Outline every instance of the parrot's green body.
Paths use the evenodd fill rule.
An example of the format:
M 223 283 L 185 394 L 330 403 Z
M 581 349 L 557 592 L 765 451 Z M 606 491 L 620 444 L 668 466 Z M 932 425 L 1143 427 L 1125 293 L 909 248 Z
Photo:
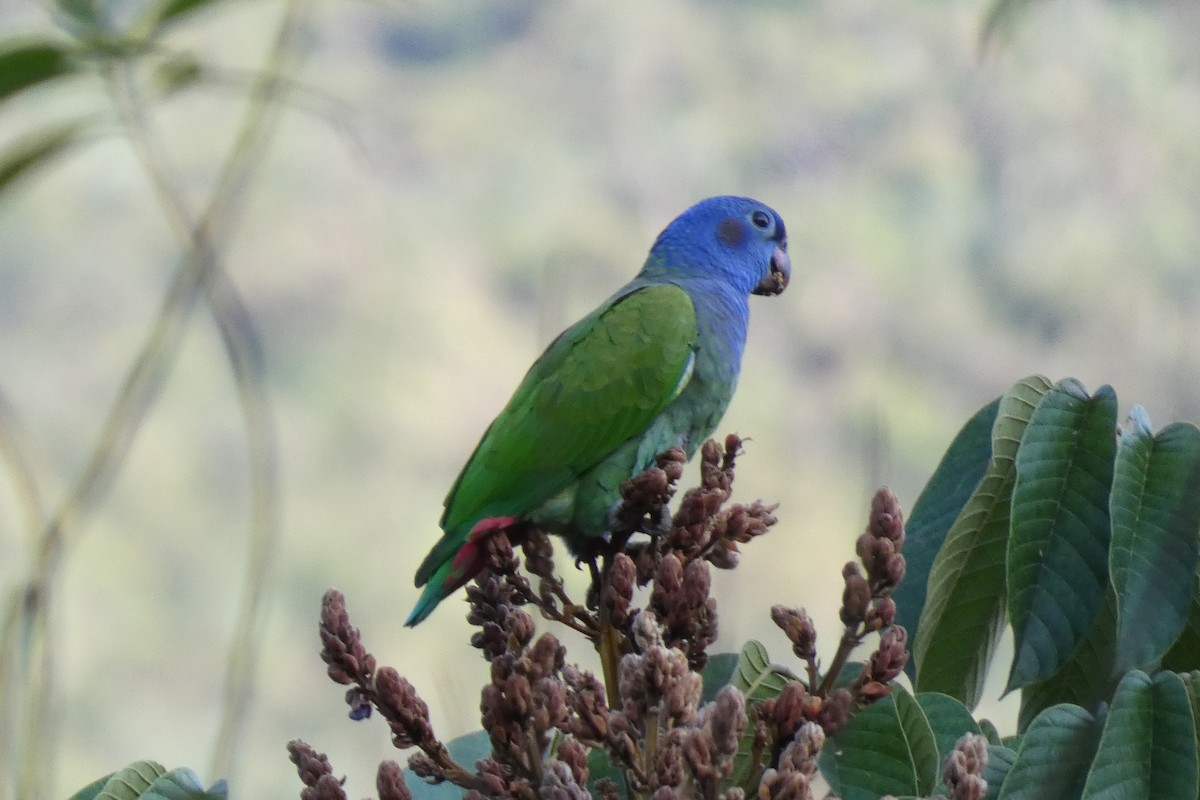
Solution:
M 720 197 L 701 202 L 676 220 L 661 234 L 640 274 L 591 313 L 562 333 L 532 366 L 505 407 L 489 427 L 448 494 L 441 523 L 444 535 L 417 570 L 416 583 L 427 587 L 407 623 L 412 626 L 426 617 L 438 602 L 483 569 L 483 539 L 492 532 L 523 520 L 562 537 L 574 552 L 585 550 L 588 540 L 605 535 L 620 483 L 652 464 L 656 455 L 678 445 L 690 456 L 713 431 L 733 396 L 748 326 L 748 294 L 776 294 L 785 287 L 789 273 L 783 222 L 773 210 L 746 198 Z

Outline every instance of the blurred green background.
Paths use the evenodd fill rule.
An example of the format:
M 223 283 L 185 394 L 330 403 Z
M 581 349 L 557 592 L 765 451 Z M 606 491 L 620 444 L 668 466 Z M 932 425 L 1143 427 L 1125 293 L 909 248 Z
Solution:
M 632 4 L 541 0 L 449 0 L 445 2 L 307 3 L 298 18 L 292 93 L 256 175 L 245 185 L 235 233 L 221 257 L 260 334 L 279 462 L 279 528 L 254 691 L 229 775 L 235 797 L 297 797 L 300 788 L 283 746 L 299 736 L 329 755 L 352 797 L 372 792 L 375 764 L 393 755 L 381 720 L 352 724 L 317 655 L 316 619 L 323 590 L 340 587 L 370 649 L 417 684 L 445 737 L 472 729 L 486 665 L 470 647 L 461 601 L 451 599 L 415 631 L 401 626 L 416 597 L 411 573 L 436 537 L 442 497 L 477 439 L 546 342 L 635 273 L 655 233 L 692 202 L 715 193 L 751 194 L 777 208 L 788 223 L 795 281 L 782 298 L 756 302 L 740 390 L 720 430 L 750 438 L 738 473 L 737 498 L 781 501 L 777 529 L 747 548 L 739 570 L 718 576 L 722 651 L 760 637 L 781 663 L 791 657 L 766 612 L 772 603 L 808 606 L 833 652 L 841 577 L 874 487 L 887 482 L 909 508 L 949 440 L 969 414 L 1030 372 L 1115 385 L 1124 409 L 1140 401 L 1158 425 L 1200 415 L 1200 48 L 1200 5 L 1056 0 L 1032 4 L 983 49 L 978 38 L 990 5 L 899 0 L 645 0 Z M 211 316 L 201 307 L 110 491 L 82 523 L 66 554 L 51 604 L 52 702 L 45 722 L 55 740 L 43 796 L 59 797 L 139 757 L 208 772 L 249 552 L 246 436 L 234 383 Z M 0 108 L 0 143 L 44 121 L 91 113 L 101 120 L 96 137 L 0 197 L 0 390 L 45 508 L 54 508 L 82 470 L 179 261 L 179 247 L 146 174 L 115 122 L 102 80 L 86 76 L 19 96 Z M 268 0 L 229 0 L 189 17 L 161 41 L 203 67 L 206 79 L 145 107 L 190 206 L 203 206 L 284 7 Z M 0 482 L 0 577 L 7 602 L 26 582 L 37 551 L 7 472 Z M 58 12 L 37 3 L 2 0 L 0 32 L 52 31 Z M 135 15 L 139 0 L 115 4 L 117 18 Z M 593 656 L 571 639 L 573 658 L 592 665 Z

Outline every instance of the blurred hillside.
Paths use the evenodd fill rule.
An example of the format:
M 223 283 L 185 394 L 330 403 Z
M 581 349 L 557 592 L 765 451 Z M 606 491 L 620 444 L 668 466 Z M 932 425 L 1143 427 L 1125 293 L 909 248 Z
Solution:
M 635 273 L 655 233 L 695 199 L 720 192 L 755 195 L 787 219 L 795 279 L 783 297 L 756 302 L 741 387 L 722 428 L 751 438 L 737 478 L 740 498 L 781 500 L 780 525 L 718 583 L 726 650 L 755 635 L 782 661 L 788 649 L 765 612 L 772 602 L 809 606 L 833 649 L 840 564 L 850 557 L 873 488 L 888 482 L 909 508 L 947 443 L 969 414 L 1030 372 L 1115 385 L 1124 408 L 1142 402 L 1157 424 L 1200 417 L 1200 147 L 1200 8 L 1188 2 L 1108 3 L 1066 0 L 1034 4 L 1007 36 L 981 55 L 977 33 L 987 5 L 855 0 L 651 0 L 629 5 L 538 0 L 313 5 L 306 21 L 303 71 L 224 262 L 262 334 L 280 449 L 283 528 L 258 686 L 233 787 L 236 797 L 295 797 L 300 790 L 283 745 L 303 736 L 350 777 L 350 796 L 368 794 L 378 759 L 391 756 L 382 722 L 351 724 L 317 656 L 316 615 L 324 588 L 341 587 L 370 648 L 410 677 L 434 707 L 434 723 L 446 735 L 471 728 L 486 664 L 475 657 L 457 600 L 416 630 L 403 630 L 416 562 L 434 541 L 442 497 L 481 432 L 549 339 Z M 51 797 L 140 757 L 203 770 L 215 735 L 222 677 L 246 563 L 247 469 L 242 421 L 218 335 L 202 309 L 117 481 L 68 557 L 54 608 L 59 755 Z M 0 379 L 47 505 L 53 506 L 81 469 L 176 264 L 178 251 L 144 174 L 116 129 L 0 199 Z M 242 102 L 243 76 L 256 69 L 280 6 L 265 1 L 219 5 L 170 41 L 225 75 L 153 107 L 153 116 L 193 202 L 204 198 Z M 29 94 L 0 109 L 0 142 L 37 120 L 107 107 L 102 86 L 81 78 L 66 92 Z M 0 583 L 7 592 L 26 576 L 32 554 L 14 488 L 0 480 Z M 0 0 L 0 28 L 7 33 L 51 26 L 40 5 Z

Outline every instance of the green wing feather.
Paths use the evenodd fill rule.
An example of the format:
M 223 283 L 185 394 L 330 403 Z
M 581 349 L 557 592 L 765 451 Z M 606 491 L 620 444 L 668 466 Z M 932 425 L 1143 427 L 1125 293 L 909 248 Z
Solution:
M 417 570 L 416 582 L 419 587 L 465 543 L 468 532 L 479 520 L 489 517 L 527 515 L 627 441 L 643 433 L 667 405 L 681 392 L 689 379 L 697 336 L 695 308 L 684 290 L 669 283 L 631 289 L 564 331 L 532 366 L 510 400 L 485 433 L 447 497 L 441 525 L 446 534 Z

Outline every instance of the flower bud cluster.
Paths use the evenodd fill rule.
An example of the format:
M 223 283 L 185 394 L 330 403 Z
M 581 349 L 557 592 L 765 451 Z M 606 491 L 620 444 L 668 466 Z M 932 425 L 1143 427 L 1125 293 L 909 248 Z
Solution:
M 815 722 L 809 721 L 799 726 L 794 735 L 783 749 L 776 767 L 764 770 L 757 793 L 758 800 L 811 800 L 815 797 L 812 782 L 818 771 L 818 757 L 826 737 L 826 731 Z
M 669 546 L 679 551 L 688 559 L 704 558 L 718 568 L 731 569 L 737 565 L 740 552 L 738 547 L 763 534 L 777 521 L 773 513 L 777 507 L 757 501 L 748 506 L 739 504 L 723 509 L 724 503 L 731 497 L 736 458 L 742 451 L 742 440 L 735 435 L 728 435 L 723 447 L 710 439 L 701 448 L 701 485 L 686 492 L 674 517 L 674 526 L 669 539 Z
M 323 597 L 319 628 L 322 645 L 321 658 L 327 665 L 327 673 L 331 679 L 340 684 L 351 686 L 346 695 L 346 701 L 350 708 L 350 719 L 359 720 L 371 716 L 371 692 L 376 666 L 375 658 L 364 648 L 359 630 L 351 625 L 345 606 L 345 599 L 341 592 L 330 590 Z
M 718 621 L 716 600 L 710 596 L 711 576 L 708 563 L 702 560 L 691 560 L 684 566 L 678 555 L 670 552 L 663 556 L 658 565 L 650 598 L 649 607 L 662 625 L 667 646 L 683 651 L 686 655 L 689 667 L 697 671 L 702 670 L 707 661 L 707 648 L 717 637 Z
M 988 762 L 987 740 L 983 736 L 967 733 L 962 736 L 948 756 L 943 767 L 943 780 L 949 793 L 949 800 L 984 800 L 988 793 L 988 783 L 982 776 Z
M 339 780 L 333 775 L 331 766 L 325 754 L 317 752 L 303 740 L 292 740 L 287 747 L 290 759 L 297 769 L 300 778 L 306 787 L 301 793 L 301 800 L 346 800 L 346 795 Z
M 740 690 L 728 685 L 703 707 L 701 670 L 717 633 L 717 602 L 710 596 L 712 567 L 731 567 L 737 563 L 738 548 L 774 525 L 773 507 L 761 503 L 727 506 L 742 440 L 731 435 L 722 446 L 710 441 L 703 448 L 700 486 L 687 492 L 673 521 L 667 510 L 687 457 L 679 447 L 660 455 L 654 466 L 621 486 L 622 500 L 609 515 L 614 524 L 611 540 L 598 540 L 594 552 L 576 553 L 591 564 L 595 583 L 584 605 L 571 600 L 554 571 L 553 545 L 546 534 L 526 524 L 492 532 L 479 544 L 486 568 L 467 589 L 468 619 L 475 628 L 471 641 L 490 665 L 488 682 L 480 694 L 481 720 L 493 753 L 468 767 L 456 763 L 431 729 L 429 709 L 409 682 L 390 666 L 378 667 L 349 621 L 341 593 L 327 593 L 321 616 L 322 656 L 334 681 L 350 686 L 351 716 L 359 720 L 376 710 L 387 722 L 396 748 L 418 748 L 408 764 L 413 773 L 430 783 L 451 782 L 464 788 L 466 799 L 583 800 L 589 797 L 589 750 L 603 749 L 630 793 L 657 800 L 697 797 L 744 800 L 744 791 L 728 784 L 751 718 Z M 565 663 L 565 650 L 554 634 L 539 634 L 528 606 L 586 636 L 600 652 L 607 686 L 594 675 Z M 336 800 L 345 796 L 326 761 L 315 755 L 294 756 L 306 786 L 304 800 Z M 398 764 L 381 763 L 375 784 L 381 800 L 410 800 Z M 755 731 L 772 729 L 771 741 L 791 741 L 809 717 L 799 714 L 789 723 L 757 721 Z M 801 757 L 792 755 L 773 767 L 773 787 L 795 786 Z M 814 704 L 811 716 L 826 722 L 832 708 L 850 707 L 837 696 Z M 597 797 L 614 800 L 623 794 L 614 781 L 602 779 L 591 787 Z M 628 537 L 639 532 L 651 534 L 651 541 L 630 545 Z M 639 609 L 638 587 L 650 586 Z M 766 797 L 793 796 L 770 788 Z M 512 545 L 522 548 L 525 572 Z M 529 575 L 539 581 L 533 592 Z

